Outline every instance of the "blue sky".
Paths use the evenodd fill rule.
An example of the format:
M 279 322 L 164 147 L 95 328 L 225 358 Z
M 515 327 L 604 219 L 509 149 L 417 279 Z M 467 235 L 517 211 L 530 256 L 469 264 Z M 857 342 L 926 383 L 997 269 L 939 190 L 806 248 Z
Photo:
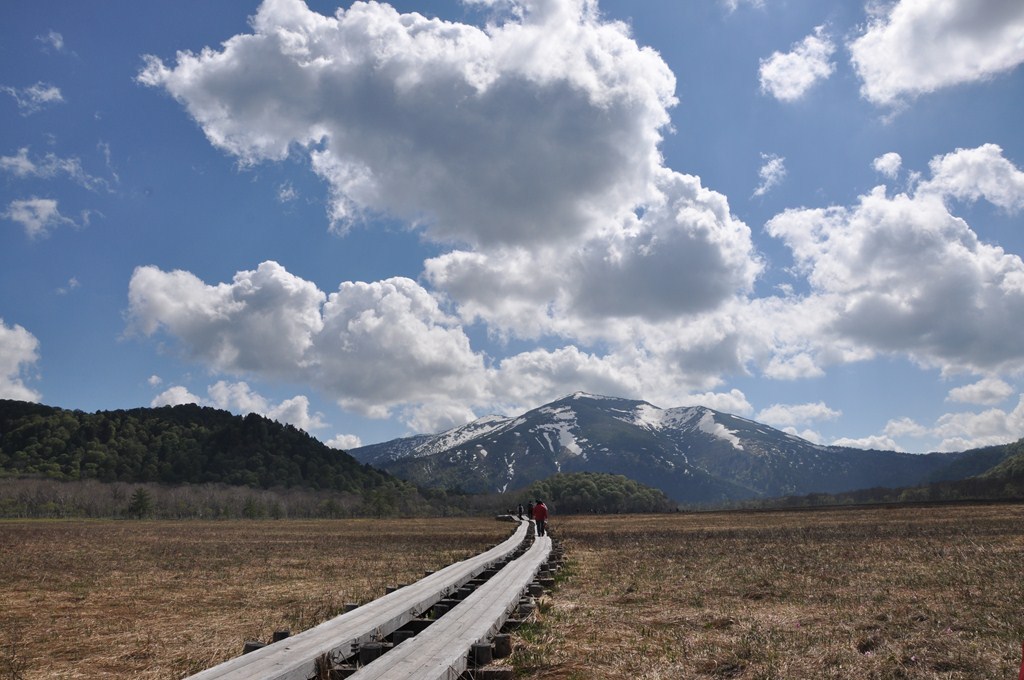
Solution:
M 416 432 L 437 431 L 489 413 L 514 414 L 578 390 L 647 400 L 661 407 L 701 404 L 761 421 L 815 441 L 911 451 L 954 450 L 1024 437 L 1024 130 L 1024 4 L 999 0 L 812 1 L 804 0 L 585 1 L 561 0 L 367 3 L 201 1 L 13 2 L 0 10 L 0 395 L 86 411 L 196 402 L 293 423 L 332 445 L 346 448 Z

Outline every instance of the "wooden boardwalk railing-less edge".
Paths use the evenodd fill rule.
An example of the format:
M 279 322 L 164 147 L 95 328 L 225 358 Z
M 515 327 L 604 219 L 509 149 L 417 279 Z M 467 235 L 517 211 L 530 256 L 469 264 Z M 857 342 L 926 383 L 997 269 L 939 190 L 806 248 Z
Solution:
M 419 634 L 401 643 L 382 657 L 362 668 L 350 677 L 354 680 L 445 680 L 458 678 L 467 667 L 467 654 L 474 643 L 487 641 L 500 630 L 508 615 L 518 604 L 519 600 L 551 552 L 551 539 L 547 536 L 537 537 L 529 550 L 521 557 L 505 567 L 446 614 Z
M 444 568 L 416 582 L 294 636 L 228 661 L 189 677 L 187 680 L 307 680 L 317 675 L 317 659 L 350 657 L 355 648 L 389 635 L 422 614 L 493 565 L 510 557 L 523 543 L 532 524 L 524 521 L 508 539 L 488 551 Z M 445 678 L 458 665 L 465 669 L 468 649 L 475 642 L 498 630 L 549 554 L 551 547 L 550 538 L 540 536 L 525 554 L 509 564 L 440 619 L 417 636 L 398 645 L 390 652 L 358 672 L 357 678 Z M 402 676 L 400 670 L 389 671 L 387 675 L 365 674 L 377 666 L 384 673 L 383 661 L 390 668 L 410 668 Z M 425 675 L 427 666 L 440 668 L 444 665 L 441 674 Z M 445 631 L 454 637 L 451 642 L 443 642 L 440 634 Z M 409 666 L 405 663 L 411 653 L 419 659 Z

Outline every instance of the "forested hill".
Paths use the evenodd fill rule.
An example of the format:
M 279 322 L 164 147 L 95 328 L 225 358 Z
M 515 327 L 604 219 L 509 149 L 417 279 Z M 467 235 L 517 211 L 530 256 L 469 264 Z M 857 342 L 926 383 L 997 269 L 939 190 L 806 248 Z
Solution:
M 0 476 L 42 476 L 63 480 L 95 479 L 110 482 L 156 482 L 170 484 L 221 483 L 259 488 L 292 487 L 358 492 L 379 487 L 408 487 L 405 483 L 357 461 L 344 452 L 332 449 L 297 428 L 253 414 L 241 417 L 219 409 L 189 405 L 86 413 L 13 400 L 0 400 Z

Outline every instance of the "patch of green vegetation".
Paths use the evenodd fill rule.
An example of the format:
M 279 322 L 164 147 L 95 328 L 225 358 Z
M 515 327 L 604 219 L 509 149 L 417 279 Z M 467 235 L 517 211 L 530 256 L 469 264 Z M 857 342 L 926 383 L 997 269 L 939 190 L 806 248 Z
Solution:
M 193 405 L 87 413 L 0 399 L 0 474 L 11 476 L 40 476 L 64 481 L 90 479 L 112 482 L 179 484 L 219 483 L 256 488 L 297 487 L 355 492 L 378 487 L 403 486 L 402 482 L 360 463 L 344 452 L 334 450 L 297 428 L 252 413 L 242 418 L 221 410 Z
M 662 491 L 647 486 L 621 475 L 582 472 L 578 473 L 557 474 L 532 484 L 524 493 L 528 499 L 543 499 L 548 506 L 559 514 L 576 514 L 592 513 L 603 514 L 672 512 L 677 507 Z

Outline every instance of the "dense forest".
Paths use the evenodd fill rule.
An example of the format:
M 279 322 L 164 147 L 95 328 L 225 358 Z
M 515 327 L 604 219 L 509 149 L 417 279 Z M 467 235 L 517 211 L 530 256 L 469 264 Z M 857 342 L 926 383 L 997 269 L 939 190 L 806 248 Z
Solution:
M 10 400 L 0 400 L 0 476 L 39 476 L 59 480 L 95 479 L 104 482 L 187 484 L 218 483 L 256 488 L 297 487 L 353 492 L 382 487 L 406 485 L 381 471 L 361 464 L 346 453 L 328 447 L 301 430 L 252 413 L 242 418 L 221 410 L 193 405 L 87 413 Z
M 420 492 L 412 485 L 356 461 L 345 452 L 332 449 L 297 428 L 253 414 L 242 417 L 221 410 L 193 405 L 86 413 L 19 401 L 0 399 L 0 516 L 14 516 L 299 517 L 448 513 L 448 494 Z M 456 506 L 466 507 L 466 499 L 455 498 Z
M 532 484 L 520 495 L 529 500 L 542 499 L 552 512 L 563 514 L 597 513 L 601 514 L 670 512 L 678 507 L 662 491 L 647 486 L 621 475 L 582 472 L 580 473 L 558 474 Z

